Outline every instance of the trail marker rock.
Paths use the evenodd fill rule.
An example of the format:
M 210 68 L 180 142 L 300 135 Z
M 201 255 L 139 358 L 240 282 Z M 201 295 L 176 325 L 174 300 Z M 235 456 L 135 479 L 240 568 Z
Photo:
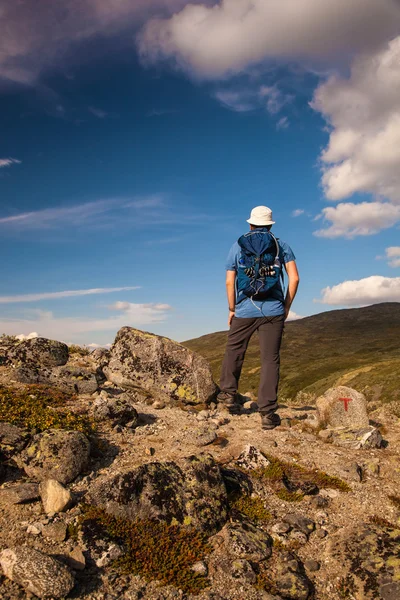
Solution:
M 357 428 L 368 427 L 369 423 L 365 396 L 350 387 L 340 386 L 328 389 L 324 395 L 318 398 L 316 404 L 320 423 L 333 428 L 342 427 Z

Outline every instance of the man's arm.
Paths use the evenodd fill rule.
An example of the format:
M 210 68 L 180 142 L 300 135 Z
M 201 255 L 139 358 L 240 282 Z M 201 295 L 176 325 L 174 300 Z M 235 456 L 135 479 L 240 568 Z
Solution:
M 291 261 L 285 264 L 285 268 L 288 276 L 288 287 L 285 300 L 285 319 L 288 317 L 291 305 L 296 295 L 300 279 L 296 263 L 295 261 Z
M 226 287 L 228 303 L 229 310 L 228 325 L 230 328 L 235 311 L 236 294 L 235 289 L 236 271 L 232 270 L 226 270 Z

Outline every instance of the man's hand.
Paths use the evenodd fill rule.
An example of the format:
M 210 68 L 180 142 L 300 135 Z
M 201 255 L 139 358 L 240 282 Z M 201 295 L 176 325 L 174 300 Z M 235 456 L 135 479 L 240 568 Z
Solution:
M 228 322 L 228 327 L 230 327 L 234 316 L 235 316 L 235 311 L 229 311 Z

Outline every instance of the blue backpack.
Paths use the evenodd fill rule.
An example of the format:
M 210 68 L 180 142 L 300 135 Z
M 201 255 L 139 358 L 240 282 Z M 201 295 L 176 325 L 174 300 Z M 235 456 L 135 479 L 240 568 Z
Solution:
M 247 233 L 239 238 L 238 243 L 241 249 L 241 254 L 239 260 L 236 285 L 237 303 L 239 303 L 246 298 L 250 298 L 256 300 L 274 299 L 284 301 L 283 290 L 280 281 L 280 277 L 283 280 L 282 264 L 280 258 L 280 250 L 277 238 L 266 228 L 258 228 Z

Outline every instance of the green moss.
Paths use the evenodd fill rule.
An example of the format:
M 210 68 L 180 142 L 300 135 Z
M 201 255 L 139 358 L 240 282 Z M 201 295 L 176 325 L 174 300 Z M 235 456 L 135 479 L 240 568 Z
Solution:
M 80 525 L 75 523 L 69 523 L 67 527 L 67 539 L 71 539 L 75 541 L 78 541 L 78 536 L 80 529 Z
M 272 517 L 271 513 L 265 508 L 264 503 L 260 498 L 243 495 L 238 496 L 236 495 L 229 503 L 231 511 L 236 511 L 256 522 L 264 522 L 270 520 Z
M 298 502 L 304 499 L 304 494 L 298 491 L 292 491 L 294 492 L 288 491 L 289 490 L 283 488 L 283 489 L 278 490 L 276 493 L 277 497 L 284 501 L 289 502 Z
M 193 564 L 203 559 L 211 550 L 205 534 L 179 525 L 171 525 L 153 520 L 144 520 L 130 521 L 111 516 L 101 509 L 93 507 L 84 507 L 83 526 L 89 531 L 97 531 L 124 546 L 125 554 L 114 562 L 114 567 L 121 572 L 130 573 L 144 577 L 148 581 L 157 580 L 166 585 L 172 585 L 182 590 L 186 593 L 197 593 L 208 586 L 208 580 L 190 569 Z
M 88 435 L 93 432 L 92 425 L 86 417 L 72 413 L 64 408 L 65 404 L 74 398 L 54 388 L 36 385 L 30 385 L 21 391 L 8 388 L 0 385 L 0 421 L 6 422 L 29 429 L 34 429 L 40 432 L 49 429 L 57 429 L 76 430 Z
M 303 484 L 313 484 L 321 488 L 325 488 L 336 489 L 343 492 L 349 492 L 351 489 L 346 482 L 337 477 L 329 475 L 322 471 L 315 469 L 311 469 L 292 463 L 287 462 L 270 455 L 264 453 L 265 457 L 269 460 L 270 464 L 266 468 L 258 469 L 253 473 L 256 478 L 261 480 L 266 479 L 272 481 L 281 481 L 285 479 L 292 481 L 300 487 Z

